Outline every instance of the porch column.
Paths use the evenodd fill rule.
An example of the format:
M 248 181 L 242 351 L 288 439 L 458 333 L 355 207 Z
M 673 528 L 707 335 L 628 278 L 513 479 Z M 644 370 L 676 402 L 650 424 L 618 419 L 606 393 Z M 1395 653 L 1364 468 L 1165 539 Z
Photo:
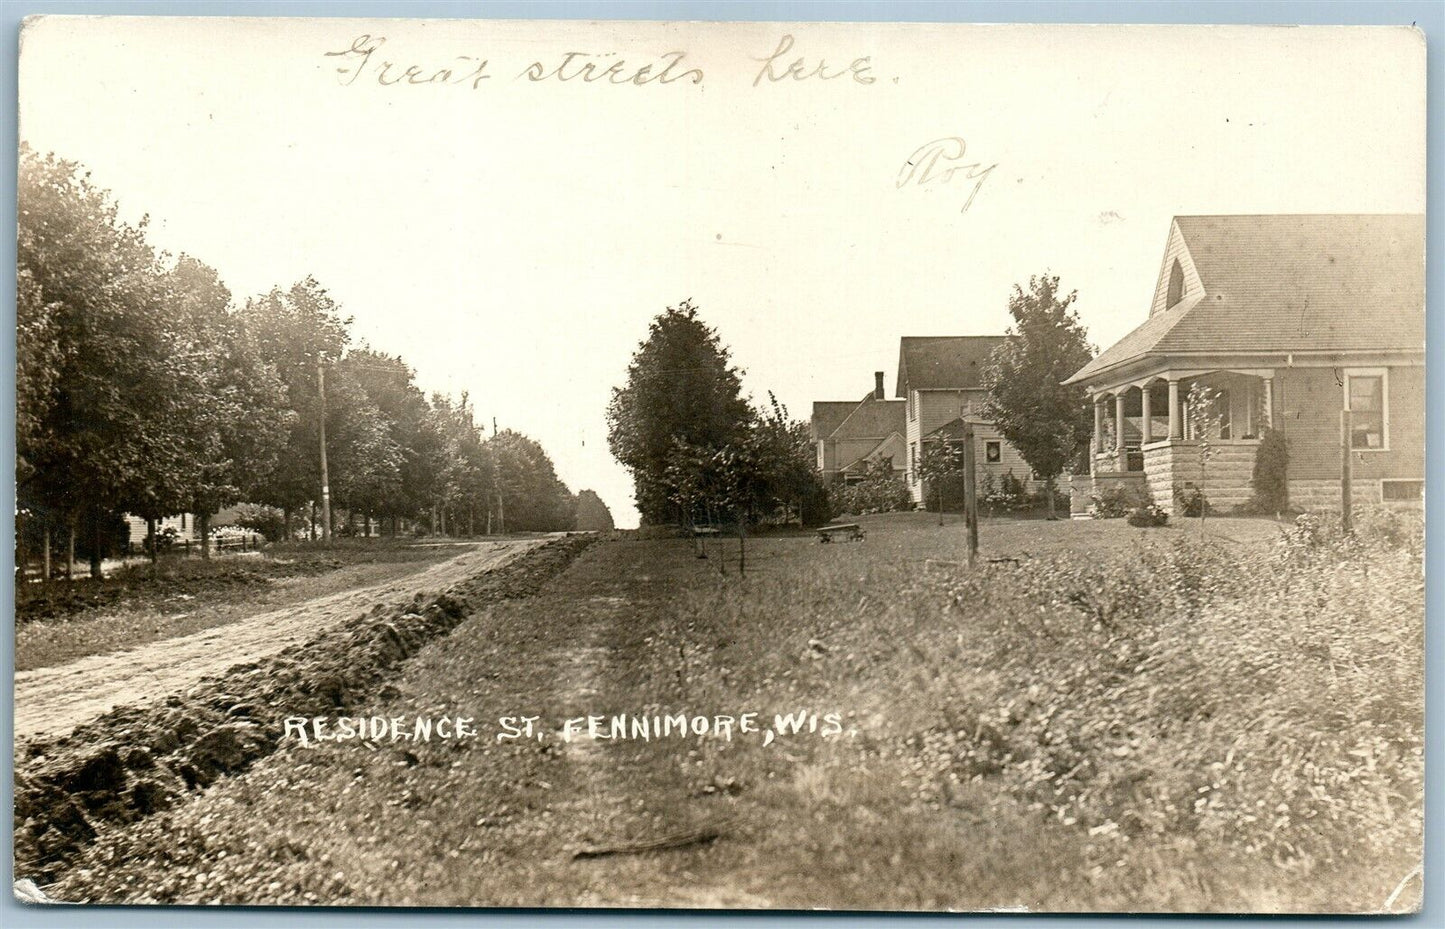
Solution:
M 1092 446 L 1092 454 L 1098 454 L 1104 451 L 1104 403 L 1102 397 L 1096 396 L 1094 400 L 1094 430 Z
M 1171 378 L 1168 382 L 1168 419 L 1169 439 L 1174 440 L 1182 438 L 1180 408 L 1179 385 L 1177 380 Z
M 1115 394 L 1115 412 L 1116 450 L 1122 457 L 1125 447 L 1125 405 L 1126 395 L 1123 390 Z
M 1142 418 L 1142 432 L 1141 445 L 1148 445 L 1152 440 L 1152 415 L 1151 388 L 1148 384 L 1141 388 Z
M 1275 428 L 1274 403 L 1274 378 L 1271 376 L 1263 379 L 1264 397 L 1264 421 L 1263 425 L 1267 428 Z

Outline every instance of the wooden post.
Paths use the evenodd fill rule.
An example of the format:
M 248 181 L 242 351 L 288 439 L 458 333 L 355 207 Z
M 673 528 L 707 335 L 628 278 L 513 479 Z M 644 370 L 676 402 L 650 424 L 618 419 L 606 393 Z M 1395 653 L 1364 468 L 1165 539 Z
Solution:
M 1341 525 L 1342 533 L 1349 536 L 1353 532 L 1352 515 L 1352 457 L 1351 452 L 1352 414 L 1349 409 L 1343 409 L 1341 413 Z
M 978 520 L 977 507 L 974 427 L 972 423 L 966 421 L 964 425 L 964 493 L 965 513 L 968 536 L 968 564 L 971 569 L 975 564 L 978 547 Z

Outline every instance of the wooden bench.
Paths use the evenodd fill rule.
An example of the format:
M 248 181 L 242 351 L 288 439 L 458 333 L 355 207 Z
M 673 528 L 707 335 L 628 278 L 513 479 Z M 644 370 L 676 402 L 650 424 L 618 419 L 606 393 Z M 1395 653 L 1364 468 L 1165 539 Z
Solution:
M 861 541 L 865 539 L 865 530 L 857 524 L 841 524 L 821 527 L 817 530 L 820 543 L 830 543 L 839 539 L 850 541 Z

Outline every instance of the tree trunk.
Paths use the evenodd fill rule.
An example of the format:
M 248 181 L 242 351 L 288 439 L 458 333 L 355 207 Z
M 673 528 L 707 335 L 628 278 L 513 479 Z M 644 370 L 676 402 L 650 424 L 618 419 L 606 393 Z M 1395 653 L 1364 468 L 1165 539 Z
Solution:
M 475 510 L 474 503 L 469 502 L 468 509 L 468 525 L 467 534 L 469 538 L 475 536 Z
M 283 541 L 291 541 L 292 508 L 289 504 L 283 507 Z
M 43 544 L 44 548 L 42 562 L 43 573 L 42 578 L 43 583 L 48 585 L 51 581 L 51 572 L 52 568 L 51 557 L 52 540 L 51 535 L 51 529 L 48 523 L 44 526 L 43 533 Z
M 739 572 L 740 576 L 745 575 L 745 567 L 746 553 L 745 546 L 746 538 L 745 517 L 740 515 L 738 521 L 739 555 Z
M 1047 518 L 1050 520 L 1056 520 L 1055 491 L 1055 478 L 1051 477 L 1046 480 L 1047 510 Z
M 309 540 L 313 542 L 316 540 L 317 506 L 313 500 L 310 507 L 309 534 Z
M 196 527 L 200 534 L 201 552 L 201 556 L 203 560 L 209 560 L 211 555 L 209 530 L 210 528 L 210 515 L 205 513 L 197 513 L 195 517 L 196 521 Z
M 157 576 L 158 560 L 158 546 L 157 523 L 156 519 L 148 516 L 147 521 L 149 544 L 149 553 L 151 568 L 151 576 L 153 579 Z
M 103 513 L 98 506 L 93 509 L 92 536 L 92 549 L 90 557 L 90 573 L 93 578 L 102 578 L 102 521 Z
M 68 536 L 67 559 L 65 575 L 67 581 L 72 580 L 75 560 L 75 545 L 76 533 L 75 518 L 72 514 L 68 528 Z

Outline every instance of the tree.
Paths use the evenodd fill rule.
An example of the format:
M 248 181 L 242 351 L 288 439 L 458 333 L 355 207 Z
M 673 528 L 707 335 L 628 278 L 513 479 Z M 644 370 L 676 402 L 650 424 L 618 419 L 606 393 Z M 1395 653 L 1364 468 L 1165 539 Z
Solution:
M 568 488 L 556 475 L 554 465 L 539 443 L 513 430 L 502 430 L 486 440 L 485 451 L 493 457 L 497 471 L 497 483 L 505 501 L 507 530 L 512 531 L 561 531 L 572 529 L 572 496 Z
M 175 385 L 190 400 L 188 440 L 181 465 L 187 496 L 186 508 L 195 514 L 203 558 L 210 556 L 209 521 L 215 512 L 258 492 L 274 470 L 295 415 L 286 405 L 286 390 L 275 370 L 262 356 L 242 319 L 231 310 L 231 295 L 212 268 L 183 254 L 167 275 L 168 302 L 183 333 L 181 337 L 183 355 L 189 362 L 185 384 Z
M 445 441 L 425 395 L 414 383 L 414 371 L 399 357 L 363 347 L 349 351 L 339 366 L 350 380 L 359 386 L 385 422 L 389 437 L 398 455 L 394 479 L 382 483 L 383 494 L 367 502 L 368 515 L 391 518 L 394 532 L 397 519 L 409 519 L 430 508 L 436 496 L 444 463 Z
M 181 391 L 193 382 L 191 364 L 167 303 L 158 259 L 145 239 L 145 222 L 132 226 L 119 220 L 115 201 L 74 164 L 24 147 L 21 152 L 18 179 L 17 338 L 22 355 L 17 366 L 17 499 L 22 510 L 40 514 L 48 527 L 68 529 L 72 555 L 78 528 L 86 528 L 92 574 L 99 576 L 107 528 L 123 508 L 138 513 L 180 510 L 185 494 L 182 467 L 195 404 Z
M 1047 486 L 1049 518 L 1055 517 L 1055 480 L 1088 443 L 1093 427 L 1082 386 L 1062 383 L 1091 360 L 1094 351 L 1073 307 L 1078 291 L 1060 294 L 1058 277 L 1047 273 L 1030 278 L 1028 292 L 1015 285 L 1009 300 L 1009 310 L 1014 322 L 986 366 L 982 380 L 989 391 L 986 414 Z
M 674 440 L 715 451 L 741 439 L 751 416 L 748 405 L 741 396 L 740 375 L 715 331 L 701 321 L 696 306 L 686 300 L 655 318 L 629 366 L 626 385 L 614 389 L 607 413 L 609 446 L 615 458 L 632 472 L 638 509 L 646 522 L 664 522 L 680 516 L 666 474 Z
M 575 530 L 591 532 L 611 532 L 614 528 L 613 518 L 607 505 L 595 491 L 583 488 L 576 496 L 574 511 Z
M 1185 414 L 1190 433 L 1195 442 L 1199 472 L 1199 482 L 1193 497 L 1184 499 L 1185 515 L 1195 515 L 1190 511 L 1197 508 L 1202 535 L 1209 505 L 1206 491 L 1209 463 L 1217 452 L 1216 440 L 1222 420 L 1219 404 L 1221 392 L 1199 381 L 1193 381 L 1185 399 Z
M 288 538 L 291 532 L 291 516 L 300 508 L 320 498 L 320 369 L 333 367 L 341 357 L 349 340 L 349 318 L 343 318 L 337 305 L 316 279 L 308 277 L 285 291 L 275 287 L 266 295 L 248 300 L 240 315 L 261 357 L 274 368 L 286 390 L 288 408 L 294 413 L 284 450 L 258 501 L 282 508 Z M 328 430 L 332 429 L 332 417 L 344 418 L 347 395 L 329 384 L 327 412 Z M 328 434 L 328 455 L 332 453 L 332 436 Z

